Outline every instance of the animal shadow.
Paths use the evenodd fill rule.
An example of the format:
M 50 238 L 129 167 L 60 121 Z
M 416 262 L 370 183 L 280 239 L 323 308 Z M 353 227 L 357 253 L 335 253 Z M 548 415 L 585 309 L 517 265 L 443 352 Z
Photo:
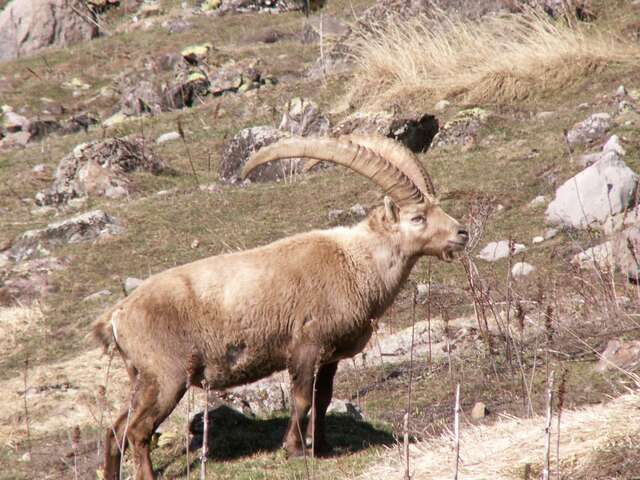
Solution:
M 226 461 L 245 457 L 260 452 L 268 452 L 278 450 L 281 446 L 289 418 L 284 416 L 265 419 L 251 418 L 225 405 L 222 405 L 208 411 L 208 438 L 209 458 L 221 461 Z M 391 434 L 364 421 L 357 420 L 345 414 L 332 414 L 326 416 L 326 429 L 328 442 L 334 447 L 333 456 L 357 452 L 375 445 L 391 445 L 395 441 Z M 201 412 L 193 418 L 190 427 L 193 436 L 189 449 L 194 450 L 201 448 L 203 437 L 203 416 Z

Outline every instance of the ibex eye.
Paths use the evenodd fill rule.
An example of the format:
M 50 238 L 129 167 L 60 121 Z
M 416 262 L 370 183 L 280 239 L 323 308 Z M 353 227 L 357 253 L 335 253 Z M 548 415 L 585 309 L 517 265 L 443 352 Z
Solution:
M 410 220 L 414 223 L 424 223 L 425 219 L 425 217 L 421 215 L 419 215 L 414 217 Z

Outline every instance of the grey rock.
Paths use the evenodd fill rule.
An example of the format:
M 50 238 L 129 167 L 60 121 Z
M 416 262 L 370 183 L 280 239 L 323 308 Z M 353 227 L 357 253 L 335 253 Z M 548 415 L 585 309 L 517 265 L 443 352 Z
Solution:
M 609 129 L 612 125 L 612 117 L 607 113 L 597 113 L 592 115 L 585 120 L 574 125 L 567 133 L 567 141 L 572 146 L 589 144 L 601 138 Z
M 2 125 L 8 133 L 13 133 L 21 131 L 27 131 L 31 122 L 25 117 L 12 111 L 8 111 L 2 114 Z
M 543 112 L 539 112 L 536 114 L 536 118 L 540 120 L 547 120 L 553 118 L 557 115 L 556 112 L 550 111 L 541 111 Z
M 78 243 L 90 241 L 108 235 L 115 235 L 123 233 L 124 229 L 116 218 L 110 216 L 101 210 L 94 210 L 70 218 L 49 224 L 46 228 L 27 231 L 17 238 L 9 251 L 10 258 L 17 262 L 34 257 L 43 248 L 48 249 L 57 245 Z
M 363 415 L 361 409 L 356 405 L 348 401 L 339 399 L 332 399 L 331 403 L 327 410 L 327 414 L 334 414 L 347 415 L 352 418 L 356 420 L 363 420 Z
M 509 256 L 509 240 L 501 240 L 496 242 L 491 242 L 484 247 L 479 253 L 477 257 L 486 261 L 492 262 Z M 527 250 L 527 248 L 522 244 L 514 243 L 512 255 L 516 255 Z
M 531 208 L 535 208 L 543 206 L 546 204 L 546 200 L 544 196 L 542 195 L 538 195 L 528 203 L 528 207 Z
M 585 250 L 573 256 L 572 263 L 584 268 L 611 269 L 615 266 L 614 251 L 614 242 L 610 240 Z
M 171 131 L 173 132 L 169 132 L 162 134 L 156 139 L 156 143 L 159 144 L 177 140 L 181 138 L 179 133 L 175 131 Z
M 369 112 L 363 112 L 359 111 L 348 117 L 332 129 L 332 135 L 337 136 L 355 133 L 360 134 L 368 134 L 375 133 L 397 140 L 414 152 L 424 152 L 430 147 L 438 131 L 438 120 L 432 115 L 428 114 L 413 116 L 399 116 L 389 111 Z
M 134 189 L 127 174 L 136 170 L 145 170 L 157 175 L 163 170 L 164 164 L 154 153 L 143 137 L 129 137 L 127 138 L 110 138 L 100 141 L 94 141 L 78 145 L 66 156 L 60 161 L 55 174 L 53 183 L 49 190 L 36 194 L 36 203 L 43 205 L 59 204 L 66 203 L 75 198 L 91 196 L 106 196 L 115 198 L 128 194 Z
M 620 234 L 615 237 L 614 242 L 614 253 L 617 268 L 632 282 L 640 285 L 640 223 L 636 225 L 626 229 Z
M 0 61 L 31 55 L 41 49 L 50 46 L 66 46 L 96 37 L 99 32 L 95 24 L 89 22 L 85 18 L 93 18 L 95 14 L 83 3 L 73 4 L 64 0 L 12 0 L 0 13 Z M 83 14 L 84 18 L 73 11 L 72 5 Z
M 616 90 L 615 95 L 619 97 L 623 97 L 627 95 L 627 91 L 624 85 L 620 85 Z
M 608 342 L 605 350 L 600 355 L 600 360 L 596 366 L 596 370 L 603 373 L 607 371 L 615 371 L 621 369 L 629 371 L 637 370 L 640 365 L 640 340 L 632 340 L 628 341 L 617 339 L 613 339 Z
M 218 16 L 251 12 L 280 13 L 290 11 L 297 11 L 303 8 L 303 3 L 292 0 L 224 0 L 219 7 L 211 11 L 210 14 Z
M 434 109 L 437 111 L 443 111 L 447 109 L 451 104 L 452 103 L 446 100 L 440 100 L 434 105 Z
M 253 416 L 266 416 L 278 411 L 288 410 L 290 404 L 289 399 L 290 384 L 288 375 L 280 372 L 251 384 L 232 388 L 226 391 L 226 400 L 230 401 L 234 406 L 242 411 L 246 414 Z
M 556 190 L 554 200 L 548 205 L 545 215 L 548 224 L 571 228 L 585 228 L 595 223 L 601 224 L 611 215 L 616 215 L 631 206 L 638 181 L 638 177 L 614 152 L 610 152 L 601 159 L 568 180 Z
M 511 272 L 514 277 L 523 277 L 528 275 L 535 271 L 535 267 L 527 262 L 518 262 L 513 265 Z
M 545 240 L 549 240 L 553 238 L 559 233 L 559 229 L 553 228 L 549 228 L 545 230 L 544 234 L 544 238 Z
M 85 302 L 93 301 L 108 297 L 112 294 L 110 290 L 101 290 L 85 297 L 83 300 Z
M 473 108 L 460 111 L 454 118 L 442 126 L 433 140 L 434 147 L 443 147 L 455 145 L 472 145 L 477 143 L 477 138 L 481 129 L 487 122 L 491 116 L 490 112 L 481 108 Z
M 262 148 L 288 136 L 284 131 L 267 126 L 259 126 L 244 129 L 239 132 L 225 145 L 219 167 L 220 177 L 221 182 L 236 184 L 240 183 L 240 174 L 243 167 L 252 154 Z M 270 163 L 256 168 L 248 177 L 252 181 L 272 181 L 281 179 L 288 175 L 301 171 L 302 162 L 299 158 L 283 161 Z
M 533 236 L 532 242 L 533 244 L 537 244 L 541 243 L 545 240 L 543 236 L 535 236 L 534 238 Z
M 488 414 L 488 410 L 486 406 L 483 402 L 476 402 L 472 410 L 471 414 L 471 418 L 474 420 L 479 420 L 483 418 Z
M 133 277 L 127 277 L 124 282 L 123 287 L 124 290 L 126 295 L 130 295 L 135 289 L 143 283 L 143 280 Z
M 603 146 L 602 151 L 603 153 L 614 152 L 619 156 L 623 156 L 626 154 L 626 150 L 622 146 L 619 139 L 618 135 L 612 135 Z
M 357 219 L 362 219 L 366 217 L 367 215 L 367 210 L 362 204 L 356 203 L 358 204 L 353 205 L 349 210 L 352 215 Z

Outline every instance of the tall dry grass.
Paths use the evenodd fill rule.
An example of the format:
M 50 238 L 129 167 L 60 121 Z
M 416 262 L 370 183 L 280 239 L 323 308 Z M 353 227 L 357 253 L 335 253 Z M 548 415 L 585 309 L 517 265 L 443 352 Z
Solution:
M 361 29 L 351 42 L 351 50 L 357 66 L 350 99 L 356 103 L 371 106 L 394 102 L 401 98 L 415 98 L 419 96 L 431 100 L 454 98 L 470 103 L 504 103 L 523 100 L 539 93 L 558 90 L 582 81 L 592 73 L 614 64 L 629 64 L 640 60 L 640 47 L 601 26 L 583 23 L 567 17 L 555 20 L 543 12 L 530 9 L 521 14 L 487 17 L 477 20 L 468 19 L 448 12 L 438 11 L 430 16 L 421 16 L 406 20 L 392 19 L 382 24 Z

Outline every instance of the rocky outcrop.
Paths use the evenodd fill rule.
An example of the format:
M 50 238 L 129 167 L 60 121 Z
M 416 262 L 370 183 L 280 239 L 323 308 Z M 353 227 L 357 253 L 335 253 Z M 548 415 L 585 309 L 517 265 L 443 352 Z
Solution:
M 47 192 L 39 192 L 36 196 L 36 202 L 40 205 L 48 205 L 65 203 L 74 198 L 90 196 L 105 196 L 111 198 L 119 198 L 132 193 L 133 187 L 127 173 L 137 170 L 145 170 L 155 174 L 160 173 L 164 167 L 163 163 L 154 153 L 143 137 L 130 137 L 126 138 L 111 138 L 100 141 L 94 141 L 77 145 L 72 152 L 63 158 L 57 168 L 53 184 Z
M 101 237 L 120 234 L 125 230 L 118 220 L 112 217 L 101 210 L 94 210 L 60 221 L 52 223 L 42 229 L 30 230 L 23 233 L 13 244 L 8 253 L 9 258 L 16 262 L 34 257 L 40 252 L 48 253 L 47 250 L 57 245 L 79 243 L 94 240 Z
M 627 341 L 619 339 L 613 339 L 608 342 L 605 350 L 599 355 L 600 359 L 595 369 L 600 372 L 623 369 L 629 371 L 636 371 L 640 365 L 640 340 L 633 340 Z
M 447 122 L 442 126 L 433 140 L 433 147 L 445 147 L 454 145 L 465 146 L 472 146 L 478 143 L 478 135 L 481 129 L 487 122 L 490 117 L 491 113 L 479 107 L 460 111 L 453 119 Z
M 27 56 L 34 53 L 43 48 L 51 46 L 65 46 L 91 39 L 98 36 L 99 32 L 97 26 L 92 21 L 95 15 L 85 2 L 70 0 L 13 0 L 0 13 L 0 61 Z
M 606 113 L 597 113 L 592 115 L 583 121 L 576 124 L 568 131 L 566 137 L 568 142 L 571 146 L 584 145 L 591 143 L 601 138 L 611 127 L 612 123 L 612 119 L 610 115 Z
M 366 134 L 379 134 L 397 140 L 415 152 L 424 152 L 430 147 L 439 130 L 438 120 L 431 114 L 422 114 L 413 116 L 403 115 L 397 115 L 388 111 L 380 111 L 378 112 L 358 112 L 348 117 L 335 127 L 332 133 L 336 136 L 353 133 Z

